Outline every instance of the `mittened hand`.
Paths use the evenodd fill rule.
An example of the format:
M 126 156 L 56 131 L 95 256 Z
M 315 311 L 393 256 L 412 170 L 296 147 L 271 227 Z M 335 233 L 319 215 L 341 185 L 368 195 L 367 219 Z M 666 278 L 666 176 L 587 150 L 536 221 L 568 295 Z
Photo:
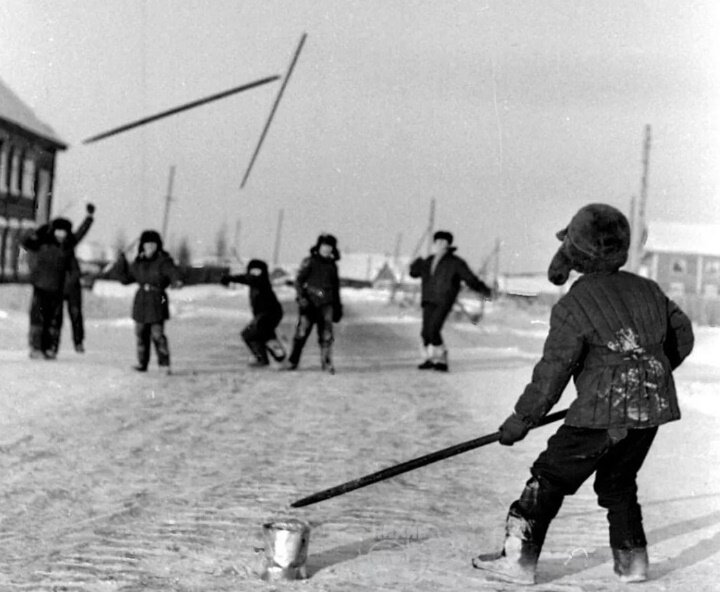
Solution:
M 507 418 L 503 424 L 499 427 L 500 437 L 499 441 L 501 445 L 510 446 L 523 439 L 527 434 L 529 430 L 528 424 L 516 414 L 514 413 Z
M 336 304 L 333 308 L 333 314 L 332 321 L 336 323 L 340 321 L 342 319 L 343 315 L 343 309 L 341 304 Z
M 220 283 L 224 286 L 229 286 L 230 282 L 230 276 L 224 274 L 220 279 Z
M 86 206 L 86 210 L 88 215 L 93 215 L 96 209 L 94 204 L 90 203 L 89 202 Z

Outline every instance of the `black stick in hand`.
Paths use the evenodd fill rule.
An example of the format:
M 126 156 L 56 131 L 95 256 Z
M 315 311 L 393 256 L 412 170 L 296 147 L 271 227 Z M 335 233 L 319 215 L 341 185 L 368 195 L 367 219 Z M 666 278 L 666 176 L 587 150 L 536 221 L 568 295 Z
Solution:
M 381 470 L 313 494 L 292 503 L 291 507 L 298 508 L 310 505 L 390 478 L 450 457 L 498 441 L 500 437 L 500 431 L 460 443 L 449 447 Z M 545 416 L 536 427 L 544 426 L 564 418 L 568 410 L 563 410 Z

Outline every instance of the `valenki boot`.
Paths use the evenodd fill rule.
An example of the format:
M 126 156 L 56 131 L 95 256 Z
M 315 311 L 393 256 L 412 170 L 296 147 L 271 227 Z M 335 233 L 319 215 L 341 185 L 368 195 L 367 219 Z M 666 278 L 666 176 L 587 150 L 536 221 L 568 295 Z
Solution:
M 266 346 L 267 351 L 273 358 L 276 362 L 280 362 L 284 361 L 286 357 L 286 353 L 285 349 L 283 345 L 276 337 L 267 341 Z
M 484 571 L 490 578 L 506 582 L 523 585 L 535 585 L 535 573 L 541 547 L 531 541 L 531 528 L 527 521 L 517 516 L 508 515 L 506 526 L 506 535 L 502 551 L 499 555 L 481 555 L 472 560 L 473 567 Z
M 449 372 L 448 359 L 448 354 L 447 349 L 443 346 L 437 346 L 435 349 L 435 354 L 433 358 L 433 369 L 437 371 L 445 372 Z
M 257 342 L 259 341 L 246 340 L 246 344 L 255 358 L 248 364 L 251 367 L 264 367 L 269 365 L 269 360 L 266 349 L 263 343 Z
M 649 561 L 646 547 L 639 547 L 626 549 L 622 549 L 613 547 L 612 551 L 614 562 L 614 572 L 618 575 L 620 580 L 625 583 L 633 583 L 646 581 L 648 572 Z
M 424 348 L 426 359 L 422 363 L 418 365 L 418 369 L 423 370 L 429 370 L 434 368 L 433 355 L 433 345 L 429 345 Z
M 293 340 L 293 346 L 291 352 L 284 365 L 282 370 L 287 370 L 292 371 L 297 369 L 306 339 L 302 338 L 295 337 Z
M 321 345 L 321 366 L 322 370 L 334 375 L 335 371 L 332 359 L 332 345 Z

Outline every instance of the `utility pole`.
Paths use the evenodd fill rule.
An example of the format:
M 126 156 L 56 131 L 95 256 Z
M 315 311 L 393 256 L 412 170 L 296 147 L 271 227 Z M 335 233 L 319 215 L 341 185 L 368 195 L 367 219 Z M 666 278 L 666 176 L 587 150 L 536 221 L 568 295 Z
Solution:
M 239 218 L 236 220 L 234 236 L 233 240 L 232 253 L 238 262 L 240 262 L 239 248 L 239 244 L 241 228 L 241 221 Z
M 493 266 L 493 284 L 491 287 L 494 293 L 498 290 L 499 284 L 500 260 L 501 241 L 500 238 L 496 238 L 495 244 Z
M 643 169 L 641 180 L 640 194 L 638 199 L 633 196 L 631 202 L 631 242 L 628 265 L 631 272 L 638 273 L 640 266 L 643 246 L 645 242 L 647 230 L 646 223 L 646 213 L 648 186 L 649 156 L 651 144 L 651 125 L 645 125 L 645 136 L 643 146 L 643 157 L 642 161 Z
M 169 218 L 169 214 L 170 204 L 173 199 L 172 194 L 175 170 L 175 165 L 172 165 L 170 168 L 167 193 L 165 203 L 165 207 L 163 220 L 162 227 L 162 234 L 163 240 L 167 240 L 167 231 Z
M 427 232 L 427 254 L 430 255 L 432 247 L 435 221 L 435 201 L 434 197 L 431 201 L 430 207 L 429 220 Z
M 281 238 L 281 234 L 284 214 L 284 210 L 281 208 L 279 211 L 274 248 L 273 257 L 273 267 L 277 268 L 279 258 L 279 254 Z
M 394 261 L 395 265 L 398 265 L 400 256 L 403 235 L 400 231 L 397 235 L 394 252 Z

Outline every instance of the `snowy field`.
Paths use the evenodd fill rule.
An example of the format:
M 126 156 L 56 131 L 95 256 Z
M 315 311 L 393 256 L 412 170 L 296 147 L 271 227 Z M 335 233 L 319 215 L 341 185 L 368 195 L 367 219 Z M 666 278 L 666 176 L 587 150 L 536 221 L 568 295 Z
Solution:
M 514 590 L 513 586 L 485 582 L 470 565 L 471 556 L 499 548 L 506 509 L 522 489 L 530 465 L 556 426 L 540 428 L 514 447 L 488 446 L 306 508 L 290 510 L 289 503 L 309 494 L 422 454 L 495 431 L 529 378 L 547 330 L 548 309 L 501 302 L 489 304 L 479 326 L 460 315 L 446 325 L 451 373 L 417 372 L 419 321 L 417 309 L 389 304 L 387 295 L 369 290 L 343 291 L 346 317 L 337 327 L 336 376 L 321 373 L 315 336 L 309 342 L 297 373 L 249 369 L 239 331 L 249 318 L 245 288 L 190 287 L 170 293 L 173 317 L 167 326 L 175 374 L 161 375 L 153 362 L 147 375 L 133 373 L 134 341 L 129 312 L 133 289 L 105 282 L 86 295 L 86 355 L 73 352 L 67 321 L 57 361 L 31 361 L 27 355 L 29 287 L 0 285 L 0 590 L 117 592 L 287 590 L 318 591 L 423 591 Z M 640 476 L 640 494 L 650 546 L 651 580 L 635 590 L 720 591 L 720 329 L 696 328 L 696 350 L 676 375 L 683 420 L 662 428 Z M 568 498 L 550 529 L 539 565 L 537 590 L 563 592 L 624 590 L 613 575 L 604 513 L 597 505 L 589 482 L 575 496 Z M 272 585 L 258 580 L 262 522 L 292 515 L 312 523 L 308 581 Z M 290 291 L 282 290 L 287 312 L 280 331 L 289 340 L 296 315 Z M 568 392 L 556 409 L 564 408 L 572 394 Z

